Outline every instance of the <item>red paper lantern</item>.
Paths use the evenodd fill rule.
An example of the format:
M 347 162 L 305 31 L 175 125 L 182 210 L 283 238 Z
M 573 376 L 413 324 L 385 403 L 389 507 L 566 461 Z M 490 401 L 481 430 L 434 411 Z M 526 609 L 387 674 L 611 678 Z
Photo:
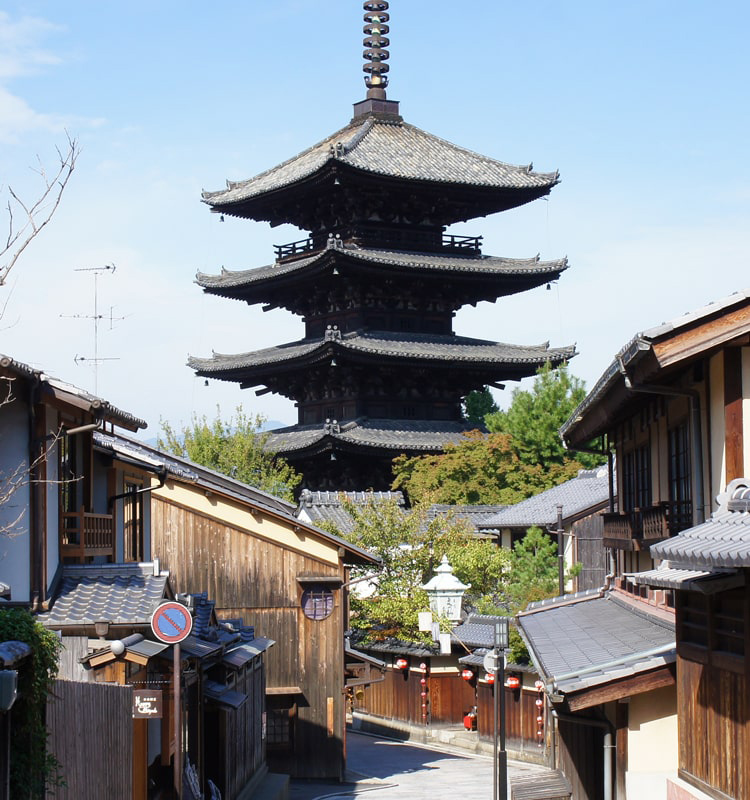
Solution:
M 403 658 L 399 658 L 395 660 L 395 665 L 397 668 L 402 670 L 407 668 L 409 663 L 407 659 Z
M 468 669 L 464 669 L 461 673 L 461 677 L 466 681 L 471 681 L 474 677 L 474 673 L 472 670 Z
M 488 673 L 486 676 L 486 682 L 490 684 L 494 684 L 495 680 L 495 676 L 494 673 Z
M 513 675 L 509 675 L 506 680 L 505 685 L 507 688 L 514 689 L 520 689 L 520 680 L 517 676 Z
M 534 685 L 537 690 L 540 691 L 544 689 L 544 684 L 541 680 L 537 680 Z
M 424 685 L 423 686 L 427 684 L 427 679 L 423 677 L 423 678 L 420 679 L 420 684 Z
M 426 671 L 427 670 L 427 666 L 426 662 L 421 662 L 419 666 L 419 667 L 422 671 Z
M 539 698 L 535 701 L 535 705 L 539 708 L 541 708 L 543 705 L 543 700 L 540 698 Z

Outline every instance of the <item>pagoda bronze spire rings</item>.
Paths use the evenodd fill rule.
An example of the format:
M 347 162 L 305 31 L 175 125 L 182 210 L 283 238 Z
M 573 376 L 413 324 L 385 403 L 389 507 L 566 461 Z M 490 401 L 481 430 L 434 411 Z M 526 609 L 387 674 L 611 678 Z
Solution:
M 368 98 L 385 99 L 386 95 L 385 90 L 388 84 L 388 79 L 386 74 L 389 70 L 389 66 L 386 62 L 390 55 L 387 49 L 390 42 L 386 35 L 389 31 L 387 10 L 389 6 L 389 2 L 365 2 L 363 6 L 365 11 L 364 17 L 365 23 L 363 30 L 367 36 L 363 41 L 365 48 L 363 55 L 367 62 L 362 68 L 366 74 L 364 79 L 368 90 Z

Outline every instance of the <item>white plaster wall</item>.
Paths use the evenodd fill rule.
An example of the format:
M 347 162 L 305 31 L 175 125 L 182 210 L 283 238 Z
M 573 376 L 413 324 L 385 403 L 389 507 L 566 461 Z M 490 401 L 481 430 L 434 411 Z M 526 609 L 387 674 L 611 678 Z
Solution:
M 750 477 L 750 366 L 750 348 L 746 347 L 742 349 L 741 363 L 742 369 L 742 390 L 743 402 L 742 406 L 743 430 L 743 477 Z
M 626 775 L 626 785 L 627 797 L 642 800 L 663 800 L 666 795 L 666 780 L 676 776 L 678 765 L 678 749 L 676 689 L 674 685 L 631 697 L 628 714 L 628 769 Z
M 29 531 L 30 509 L 30 493 L 28 482 L 24 480 L 22 485 L 4 502 L 0 501 L 0 526 L 12 526 L 12 533 L 0 536 L 0 581 L 11 586 L 11 599 L 15 601 L 28 601 L 30 597 L 30 538 Z M 7 488 L 7 483 L 19 467 L 23 470 L 28 469 L 28 438 L 29 424 L 27 404 L 18 398 L 0 408 L 0 499 Z M 20 520 L 13 524 L 20 514 Z

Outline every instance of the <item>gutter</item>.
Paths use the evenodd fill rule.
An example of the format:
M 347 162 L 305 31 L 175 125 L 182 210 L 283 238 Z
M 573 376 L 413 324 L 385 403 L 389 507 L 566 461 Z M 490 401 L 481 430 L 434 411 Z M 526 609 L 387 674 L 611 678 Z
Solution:
M 603 791 L 602 795 L 603 800 L 613 800 L 613 777 L 614 773 L 613 762 L 616 747 L 612 743 L 612 725 L 609 721 L 559 712 L 554 709 L 550 709 L 550 713 L 556 720 L 591 727 L 596 727 L 604 730 L 603 755 Z

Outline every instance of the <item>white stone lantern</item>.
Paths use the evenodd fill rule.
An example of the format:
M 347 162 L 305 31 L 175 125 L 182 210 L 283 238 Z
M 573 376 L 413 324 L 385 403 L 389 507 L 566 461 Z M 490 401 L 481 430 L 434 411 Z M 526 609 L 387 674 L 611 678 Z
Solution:
M 465 592 L 471 586 L 462 583 L 453 573 L 453 569 L 449 563 L 446 555 L 443 555 L 440 566 L 436 570 L 436 574 L 422 588 L 428 593 L 431 612 L 441 617 L 446 618 L 452 621 L 460 621 L 461 615 L 462 598 Z

